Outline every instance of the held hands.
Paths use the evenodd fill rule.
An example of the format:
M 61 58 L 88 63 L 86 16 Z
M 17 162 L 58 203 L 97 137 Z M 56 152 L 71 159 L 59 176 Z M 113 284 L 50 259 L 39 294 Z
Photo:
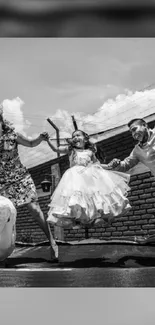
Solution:
M 49 139 L 49 134 L 46 132 L 44 132 L 40 134 L 40 137 L 41 141 L 48 141 Z
M 108 167 L 113 169 L 114 168 L 118 167 L 120 164 L 121 160 L 116 158 L 114 158 L 108 165 Z

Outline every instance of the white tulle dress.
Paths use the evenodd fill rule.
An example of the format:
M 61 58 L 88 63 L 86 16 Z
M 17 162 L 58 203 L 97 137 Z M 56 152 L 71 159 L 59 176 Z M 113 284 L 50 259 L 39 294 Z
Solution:
M 47 221 L 55 225 L 67 228 L 73 228 L 77 226 L 90 225 L 93 223 L 102 222 L 112 219 L 129 210 L 131 207 L 127 198 L 127 194 L 130 189 L 128 185 L 131 176 L 123 173 L 107 170 L 102 166 L 96 158 L 94 153 L 90 150 L 77 150 L 79 149 L 73 151 L 70 157 L 70 168 L 64 173 L 51 198 L 51 201 L 49 205 L 48 217 Z

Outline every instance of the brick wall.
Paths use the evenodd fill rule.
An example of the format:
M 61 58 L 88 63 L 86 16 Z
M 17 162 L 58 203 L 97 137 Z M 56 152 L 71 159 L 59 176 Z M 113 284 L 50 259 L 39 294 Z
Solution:
M 137 235 L 155 234 L 155 177 L 152 177 L 150 172 L 145 172 L 131 176 L 130 186 L 131 190 L 129 194 L 129 198 L 133 209 L 124 216 L 118 217 L 112 222 L 111 226 L 92 228 L 89 229 L 88 234 L 91 237 L 102 239 L 109 237 L 125 237 Z M 116 157 L 122 159 L 129 155 L 134 145 L 133 139 L 128 131 L 121 134 L 104 140 L 98 143 L 98 148 L 100 160 L 108 163 L 112 158 Z M 17 227 L 17 240 L 30 240 L 35 242 L 47 239 L 46 238 L 40 229 L 32 219 L 25 206 L 18 208 Z M 67 156 L 64 156 L 59 159 L 54 160 L 30 169 L 31 174 L 37 187 L 39 186 L 44 177 L 44 173 L 50 173 L 51 164 L 59 163 L 61 174 L 68 168 L 69 164 Z M 85 239 L 85 229 L 80 230 L 65 230 L 65 239 L 70 240 Z M 50 196 L 49 195 L 45 197 L 40 197 L 39 202 L 46 216 L 48 209 L 48 204 L 50 200 Z M 150 127 L 154 127 L 154 123 L 150 123 Z

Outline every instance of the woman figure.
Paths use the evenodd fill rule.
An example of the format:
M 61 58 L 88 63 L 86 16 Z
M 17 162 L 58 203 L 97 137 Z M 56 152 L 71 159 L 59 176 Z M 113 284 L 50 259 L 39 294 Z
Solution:
M 70 168 L 65 172 L 51 198 L 50 208 L 48 213 L 48 217 L 47 221 L 55 225 L 65 227 L 79 228 L 83 225 L 89 225 L 110 222 L 115 217 L 130 209 L 130 205 L 127 197 L 127 193 L 129 189 L 128 185 L 130 178 L 130 176 L 123 173 L 115 172 L 106 169 L 107 165 L 101 165 L 97 159 L 95 154 L 96 152 L 96 146 L 90 142 L 88 134 L 80 130 L 73 132 L 71 141 L 69 141 L 69 146 L 62 148 L 55 148 L 48 138 L 48 143 L 52 150 L 56 152 L 69 154 Z
M 16 132 L 12 125 L 8 121 L 3 119 L 3 108 L 1 105 L 0 110 L 0 195 L 4 196 L 11 200 L 15 207 L 25 204 L 27 204 L 27 207 L 30 212 L 32 216 L 37 222 L 47 237 L 50 242 L 51 246 L 51 258 L 53 259 L 57 258 L 58 253 L 58 249 L 56 244 L 52 236 L 49 225 L 47 223 L 41 210 L 39 205 L 38 200 L 36 189 L 33 181 L 27 169 L 21 163 L 18 151 L 18 145 L 22 145 L 26 147 L 34 147 L 39 145 L 43 141 L 47 141 L 48 136 L 46 132 L 39 135 L 36 139 L 31 140 L 24 136 Z

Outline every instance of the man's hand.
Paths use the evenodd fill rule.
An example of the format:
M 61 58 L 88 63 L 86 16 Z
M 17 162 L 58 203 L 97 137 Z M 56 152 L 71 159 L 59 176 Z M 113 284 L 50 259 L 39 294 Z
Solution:
M 116 158 L 114 158 L 108 165 L 108 167 L 113 168 L 115 168 L 120 165 L 121 160 Z

